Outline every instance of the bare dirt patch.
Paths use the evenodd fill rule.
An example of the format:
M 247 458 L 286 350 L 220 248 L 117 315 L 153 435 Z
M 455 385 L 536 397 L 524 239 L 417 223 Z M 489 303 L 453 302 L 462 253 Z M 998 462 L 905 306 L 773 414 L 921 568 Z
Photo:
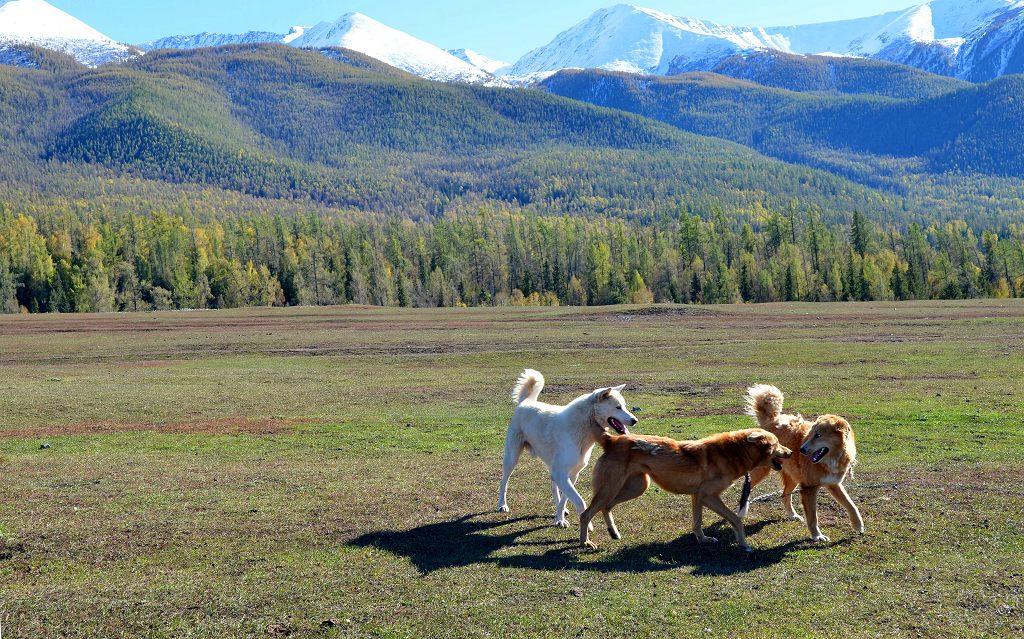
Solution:
M 717 407 L 711 407 L 701 404 L 687 402 L 682 404 L 671 410 L 653 415 L 647 415 L 659 418 L 691 418 L 719 416 L 738 416 L 735 411 L 729 412 Z
M 214 435 L 233 434 L 272 435 L 288 432 L 300 422 L 293 420 L 262 418 L 253 419 L 237 417 L 163 424 L 109 421 L 84 422 L 62 425 L 49 425 L 36 428 L 28 428 L 0 431 L 0 438 L 14 439 L 63 436 L 98 435 L 132 432 L 148 432 L 172 434 L 210 434 Z
M 885 375 L 875 376 L 874 379 L 880 381 L 925 381 L 948 380 L 970 380 L 979 379 L 980 375 L 976 372 L 953 372 L 955 373 L 931 374 L 905 375 L 898 376 L 894 375 Z
M 667 319 L 675 317 L 700 317 L 721 316 L 721 313 L 703 307 L 695 306 L 673 306 L 669 307 L 648 307 L 616 313 L 613 317 L 618 321 L 631 321 L 635 319 L 648 318 L 665 318 Z

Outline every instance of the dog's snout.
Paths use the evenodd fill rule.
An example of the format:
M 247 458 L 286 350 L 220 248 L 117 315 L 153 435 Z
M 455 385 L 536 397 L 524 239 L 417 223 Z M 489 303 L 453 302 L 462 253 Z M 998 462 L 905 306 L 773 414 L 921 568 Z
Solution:
M 800 449 L 800 453 L 806 455 L 808 454 L 808 449 L 806 446 L 802 446 Z
M 635 417 L 633 417 L 630 421 L 630 425 L 633 426 L 637 424 L 638 423 L 638 419 Z

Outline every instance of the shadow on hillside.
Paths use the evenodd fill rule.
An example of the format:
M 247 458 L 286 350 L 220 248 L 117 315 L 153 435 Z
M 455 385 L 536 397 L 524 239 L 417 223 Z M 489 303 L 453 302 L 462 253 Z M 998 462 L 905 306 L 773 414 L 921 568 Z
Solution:
M 705 530 L 722 541 L 718 544 L 700 545 L 689 532 L 672 541 L 632 545 L 628 541 L 610 541 L 603 529 L 595 530 L 595 538 L 602 547 L 596 551 L 581 551 L 578 546 L 576 529 L 565 530 L 565 539 L 522 539 L 532 533 L 548 528 L 547 519 L 535 516 L 493 520 L 494 513 L 478 513 L 450 521 L 434 523 L 403 531 L 379 531 L 365 534 L 348 543 L 353 546 L 377 548 L 410 560 L 420 573 L 425 575 L 442 569 L 484 564 L 541 570 L 566 570 L 656 572 L 689 567 L 694 575 L 727 575 L 752 572 L 779 562 L 791 551 L 812 546 L 805 538 L 770 548 L 759 548 L 750 556 L 735 545 L 731 528 L 720 522 Z M 775 521 L 749 523 L 746 530 L 749 537 Z M 546 550 L 537 555 L 536 548 L 547 546 Z M 819 549 L 833 545 L 812 545 Z M 515 551 L 529 548 L 529 553 Z

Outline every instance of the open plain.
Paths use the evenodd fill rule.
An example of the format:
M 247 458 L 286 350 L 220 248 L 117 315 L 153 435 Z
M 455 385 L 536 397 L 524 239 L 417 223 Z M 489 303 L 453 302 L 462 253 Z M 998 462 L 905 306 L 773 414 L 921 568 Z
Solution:
M 1024 631 L 1024 395 L 1024 302 L 988 301 L 734 306 L 397 310 L 356 307 L 141 314 L 20 316 L 0 319 L 0 620 L 5 637 L 388 637 L 539 636 L 952 637 L 1020 636 Z M 789 409 L 808 415 L 834 411 L 852 420 L 861 460 L 848 487 L 863 513 L 868 532 L 856 536 L 831 498 L 822 497 L 822 529 L 833 541 L 814 545 L 802 524 L 784 520 L 778 499 L 755 502 L 746 523 L 753 557 L 739 551 L 717 517 L 706 517 L 708 532 L 724 540 L 717 547 L 697 546 L 689 532 L 689 500 L 656 490 L 616 510 L 624 539 L 612 542 L 598 525 L 596 552 L 579 551 L 577 531 L 551 528 L 548 485 L 540 462 L 526 457 L 511 480 L 509 514 L 494 513 L 504 433 L 512 408 L 507 394 L 522 367 L 541 369 L 549 382 L 541 398 L 559 403 L 601 385 L 629 384 L 624 395 L 639 410 L 636 431 L 685 439 L 753 425 L 741 412 L 744 388 L 757 381 L 783 388 Z M 581 476 L 581 493 L 590 498 L 590 468 Z M 756 489 L 755 497 L 778 488 L 774 478 Z

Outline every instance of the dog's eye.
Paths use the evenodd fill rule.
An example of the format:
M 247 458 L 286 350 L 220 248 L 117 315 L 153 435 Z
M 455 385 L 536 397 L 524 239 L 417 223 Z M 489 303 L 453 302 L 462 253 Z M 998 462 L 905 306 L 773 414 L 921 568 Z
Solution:
M 820 437 L 820 433 L 816 433 L 814 436 L 814 439 L 816 439 Z

